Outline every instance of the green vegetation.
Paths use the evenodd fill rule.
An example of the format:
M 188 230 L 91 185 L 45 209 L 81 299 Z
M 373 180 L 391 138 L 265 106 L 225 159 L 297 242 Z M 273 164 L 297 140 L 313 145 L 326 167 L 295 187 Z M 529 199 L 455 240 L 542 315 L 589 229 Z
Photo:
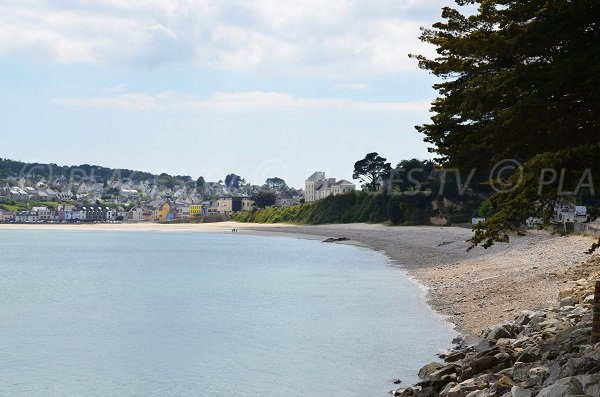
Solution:
M 360 179 L 364 184 L 364 188 L 372 192 L 378 191 L 379 183 L 385 179 L 389 179 L 390 174 L 392 170 L 391 163 L 387 162 L 387 159 L 382 157 L 375 152 L 366 155 L 364 159 L 357 161 L 354 166 L 353 177 L 355 179 Z
M 563 1 L 531 0 L 457 0 L 458 6 L 479 5 L 474 14 L 471 7 L 464 14 L 456 9 L 445 7 L 442 14 L 444 21 L 434 24 L 432 29 L 424 29 L 421 40 L 437 47 L 437 57 L 433 59 L 414 55 L 421 67 L 443 80 L 434 86 L 440 96 L 433 102 L 431 122 L 417 127 L 439 156 L 437 160 L 443 166 L 460 168 L 466 176 L 473 169 L 476 184 L 495 178 L 488 171 L 499 161 L 512 158 L 524 166 L 515 168 L 512 176 L 501 177 L 489 182 L 499 184 L 499 191 L 490 198 L 491 215 L 486 222 L 477 225 L 472 243 L 488 247 L 496 241 L 508 241 L 510 232 L 519 232 L 526 219 L 531 216 L 539 217 L 547 223 L 557 198 L 574 196 L 581 205 L 598 206 L 600 197 L 594 192 L 600 187 L 600 98 L 596 92 L 600 84 L 600 25 L 597 17 L 600 13 L 600 3 L 596 0 Z M 574 189 L 567 192 L 566 185 Z
M 431 204 L 432 198 L 422 194 L 406 195 L 399 193 L 388 194 L 384 192 L 377 193 L 357 192 L 352 192 L 344 195 L 331 196 L 315 202 L 284 208 L 273 208 L 259 209 L 238 214 L 234 220 L 241 222 L 268 223 L 276 223 L 280 222 L 302 224 L 348 223 L 359 222 L 365 222 L 378 223 L 387 222 L 394 225 L 406 225 L 427 224 L 432 213 Z
M 41 202 L 37 201 L 19 202 L 9 199 L 5 197 L 0 197 L 0 209 L 10 211 L 29 211 L 33 207 L 50 207 L 56 209 L 63 205 L 75 204 L 74 201 L 59 202 L 53 201 L 47 201 Z

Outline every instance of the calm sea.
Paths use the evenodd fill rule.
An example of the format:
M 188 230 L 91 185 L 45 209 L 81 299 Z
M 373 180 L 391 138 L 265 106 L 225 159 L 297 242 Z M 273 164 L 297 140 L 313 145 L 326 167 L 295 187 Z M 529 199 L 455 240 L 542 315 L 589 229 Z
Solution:
M 275 396 L 386 396 L 394 377 L 409 383 L 416 380 L 415 372 L 451 341 L 454 332 L 424 304 L 422 291 L 380 253 L 358 247 L 283 237 L 265 237 L 237 234 L 95 232 L 8 230 L 0 231 L 0 396 Z

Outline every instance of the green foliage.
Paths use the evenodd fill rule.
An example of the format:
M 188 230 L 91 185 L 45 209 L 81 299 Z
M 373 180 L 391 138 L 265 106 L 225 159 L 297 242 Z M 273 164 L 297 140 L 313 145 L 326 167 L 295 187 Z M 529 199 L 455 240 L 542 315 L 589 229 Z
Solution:
M 231 173 L 233 174 L 228 174 L 225 178 L 225 185 L 229 188 L 240 188 L 240 186 L 246 183 L 245 179 L 241 177 L 238 175 Z
M 255 196 L 251 199 L 253 200 L 255 205 L 259 208 L 265 208 L 274 205 L 277 199 L 277 195 L 275 192 L 271 191 L 261 191 Z
M 379 154 L 374 152 L 366 155 L 364 159 L 357 161 L 354 166 L 353 177 L 355 179 L 359 179 L 364 183 L 364 187 L 368 190 L 374 192 L 378 190 L 378 183 L 381 179 L 385 179 L 389 178 L 391 170 L 391 163 L 386 162 L 386 159 L 378 155 Z
M 364 192 L 352 192 L 344 195 L 330 196 L 317 202 L 282 208 L 270 208 L 246 212 L 236 215 L 235 220 L 241 222 L 268 223 L 276 223 L 280 222 L 302 224 L 352 223 L 361 222 L 377 223 L 386 222 L 396 225 L 400 225 L 409 222 L 416 224 L 427 224 L 430 214 L 430 199 L 422 195 L 413 195 L 409 196 L 397 194 L 388 195 L 384 192 L 372 194 Z
M 479 224 L 474 228 L 475 234 L 471 241 L 473 246 L 480 244 L 487 248 L 491 246 L 495 241 L 509 242 L 509 232 L 520 232 L 526 219 L 530 217 L 535 217 L 540 219 L 544 225 L 548 225 L 552 217 L 556 201 L 563 196 L 568 197 L 577 196 L 585 192 L 592 193 L 600 184 L 600 173 L 593 174 L 592 170 L 600 170 L 600 144 L 581 146 L 553 153 L 546 153 L 538 155 L 528 162 L 504 184 L 505 188 L 494 195 L 489 199 L 494 212 L 485 222 Z
M 489 199 L 487 199 L 483 201 L 478 209 L 477 214 L 478 217 L 486 218 L 490 216 L 493 212 L 493 208 L 491 203 Z
M 437 57 L 433 59 L 414 55 L 420 66 L 442 79 L 434 87 L 440 94 L 432 104 L 432 122 L 417 127 L 439 156 L 437 160 L 443 165 L 466 170 L 475 169 L 476 186 L 489 177 L 489 168 L 502 159 L 515 159 L 524 165 L 508 180 L 512 185 L 493 195 L 490 200 L 492 211 L 485 207 L 481 211 L 491 213 L 486 222 L 477 225 L 472 243 L 489 247 L 496 241 L 508 241 L 510 232 L 519 232 L 524 221 L 532 215 L 547 223 L 557 200 L 566 186 L 576 187 L 586 169 L 590 169 L 592 175 L 600 174 L 598 161 L 600 138 L 600 97 L 596 94 L 600 83 L 600 3 L 596 0 L 563 1 L 531 0 L 460 0 L 459 5 L 478 4 L 477 12 L 467 15 L 446 6 L 441 14 L 444 21 L 434 24 L 432 29 L 424 29 L 421 40 L 437 47 Z M 571 194 L 580 202 L 598 201 L 598 197 L 591 188 Z M 553 183 L 540 183 L 548 174 L 544 169 L 553 169 L 554 175 L 565 173 Z
M 476 168 L 483 169 L 502 159 L 511 158 L 527 161 L 539 153 L 553 152 L 585 142 L 597 142 L 599 137 L 598 128 L 600 124 L 600 100 L 596 91 L 600 84 L 600 26 L 597 20 L 600 13 L 600 3 L 596 0 L 560 1 L 534 0 L 477 0 L 478 12 L 470 16 L 463 15 L 457 10 L 445 6 L 442 16 L 445 20 L 422 32 L 421 40 L 436 46 L 438 55 L 434 60 L 418 55 L 419 66 L 444 80 L 434 86 L 441 94 L 432 104 L 433 116 L 430 123 L 416 128 L 426 136 L 426 141 L 436 146 L 435 150 L 445 164 L 466 169 Z
M 287 185 L 284 179 L 277 177 L 273 177 L 271 178 L 267 178 L 265 182 L 266 187 L 271 190 L 282 191 L 287 191 L 288 189 Z

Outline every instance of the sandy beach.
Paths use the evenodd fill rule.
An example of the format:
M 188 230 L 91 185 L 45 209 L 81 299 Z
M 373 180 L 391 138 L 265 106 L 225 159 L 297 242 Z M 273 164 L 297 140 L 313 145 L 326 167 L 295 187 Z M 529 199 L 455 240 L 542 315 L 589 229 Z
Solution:
M 232 222 L 206 224 L 158 224 L 150 223 L 128 224 L 103 224 L 61 225 L 50 224 L 28 225 L 5 224 L 0 226 L 0 230 L 31 229 L 45 230 L 179 232 L 218 233 L 229 233 L 235 228 L 240 233 L 267 235 L 275 234 L 301 238 L 322 239 L 330 237 L 346 237 L 350 239 L 347 243 L 363 245 L 385 253 L 399 266 L 427 288 L 428 302 L 440 313 L 447 316 L 457 326 L 457 330 L 467 336 L 477 335 L 484 328 L 513 317 L 519 310 L 545 308 L 557 302 L 558 292 L 564 282 L 561 274 L 571 268 L 588 260 L 590 256 L 584 253 L 590 246 L 593 240 L 587 237 L 578 236 L 562 237 L 539 231 L 533 231 L 522 237 L 513 237 L 510 244 L 498 244 L 487 250 L 480 248 L 467 252 L 470 229 L 454 227 L 415 226 L 411 227 L 389 227 L 381 225 L 357 224 L 306 226 L 276 224 L 244 224 Z

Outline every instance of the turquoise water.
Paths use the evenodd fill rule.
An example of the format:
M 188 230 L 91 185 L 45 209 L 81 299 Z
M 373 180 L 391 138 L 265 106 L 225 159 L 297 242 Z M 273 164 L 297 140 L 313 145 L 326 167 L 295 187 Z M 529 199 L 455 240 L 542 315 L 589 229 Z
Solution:
M 399 377 L 406 383 L 416 380 L 415 372 L 452 339 L 454 333 L 424 304 L 422 292 L 380 253 L 358 247 L 282 237 L 264 237 L 239 234 L 88 232 L 18 230 L 0 232 L 0 396 L 301 396 L 384 396 L 394 387 L 389 380 Z

